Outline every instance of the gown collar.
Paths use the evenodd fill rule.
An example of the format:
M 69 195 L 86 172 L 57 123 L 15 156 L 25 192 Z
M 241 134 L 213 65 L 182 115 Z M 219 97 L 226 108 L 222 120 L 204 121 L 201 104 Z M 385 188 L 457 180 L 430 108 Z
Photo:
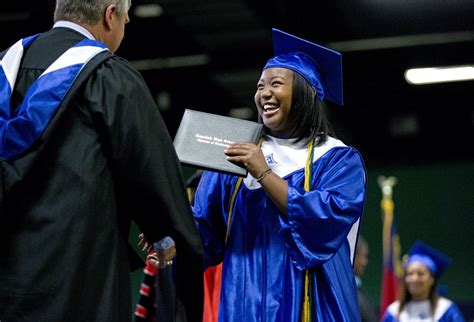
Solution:
M 61 20 L 59 21 L 57 21 L 53 26 L 53 28 L 63 27 L 64 28 L 72 29 L 80 33 L 89 39 L 94 40 L 96 40 L 94 36 L 85 28 L 80 25 L 73 22 Z

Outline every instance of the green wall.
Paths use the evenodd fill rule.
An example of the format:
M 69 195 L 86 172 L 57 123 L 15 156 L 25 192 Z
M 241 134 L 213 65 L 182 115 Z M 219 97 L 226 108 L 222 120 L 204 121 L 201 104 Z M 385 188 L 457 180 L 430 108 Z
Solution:
M 393 191 L 393 198 L 395 205 L 394 215 L 397 222 L 397 229 L 400 236 L 402 254 L 406 253 L 415 240 L 419 239 L 440 250 L 454 259 L 447 272 L 440 278 L 440 284 L 447 288 L 447 296 L 456 302 L 461 303 L 474 302 L 474 218 L 474 163 L 452 163 L 421 166 L 400 166 L 368 168 L 369 185 L 361 231 L 368 241 L 370 249 L 368 266 L 363 277 L 363 282 L 374 304 L 378 306 L 380 302 L 382 270 L 383 263 L 382 256 L 382 219 L 380 205 L 382 195 L 377 183 L 377 176 L 395 176 L 399 181 Z

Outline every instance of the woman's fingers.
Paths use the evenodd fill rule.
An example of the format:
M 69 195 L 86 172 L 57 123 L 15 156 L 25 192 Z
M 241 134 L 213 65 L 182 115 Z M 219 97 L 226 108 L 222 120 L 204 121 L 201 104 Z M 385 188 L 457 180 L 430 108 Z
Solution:
M 237 142 L 231 144 L 227 147 L 224 150 L 225 153 L 235 154 L 239 154 L 246 153 L 246 151 L 248 151 L 252 149 L 252 147 L 259 148 L 255 145 L 250 143 L 244 142 Z
M 269 167 L 266 161 L 262 151 L 260 147 L 254 144 L 246 142 L 236 142 L 229 145 L 224 151 L 227 156 L 227 160 L 234 162 L 238 162 L 244 165 L 253 177 L 257 176 L 263 171 Z

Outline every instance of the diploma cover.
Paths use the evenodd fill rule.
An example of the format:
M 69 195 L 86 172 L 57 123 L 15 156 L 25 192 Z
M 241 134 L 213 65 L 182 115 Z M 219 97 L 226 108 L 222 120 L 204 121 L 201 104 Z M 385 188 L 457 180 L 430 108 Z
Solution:
M 192 110 L 186 109 L 174 139 L 174 145 L 179 159 L 182 164 L 202 169 L 226 173 L 244 177 L 248 174 L 246 168 L 240 164 L 228 161 L 224 152 L 225 147 L 236 141 L 244 141 L 256 144 L 262 135 L 263 125 L 256 122 L 225 116 Z

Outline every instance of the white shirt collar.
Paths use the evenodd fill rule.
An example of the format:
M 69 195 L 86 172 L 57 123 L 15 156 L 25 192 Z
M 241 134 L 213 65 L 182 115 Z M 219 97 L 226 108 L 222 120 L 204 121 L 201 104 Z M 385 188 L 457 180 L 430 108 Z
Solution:
M 80 33 L 86 37 L 92 40 L 96 40 L 95 38 L 88 30 L 81 26 L 75 23 L 68 21 L 64 21 L 60 20 L 62 21 L 57 21 L 52 28 L 61 27 L 72 29 Z

